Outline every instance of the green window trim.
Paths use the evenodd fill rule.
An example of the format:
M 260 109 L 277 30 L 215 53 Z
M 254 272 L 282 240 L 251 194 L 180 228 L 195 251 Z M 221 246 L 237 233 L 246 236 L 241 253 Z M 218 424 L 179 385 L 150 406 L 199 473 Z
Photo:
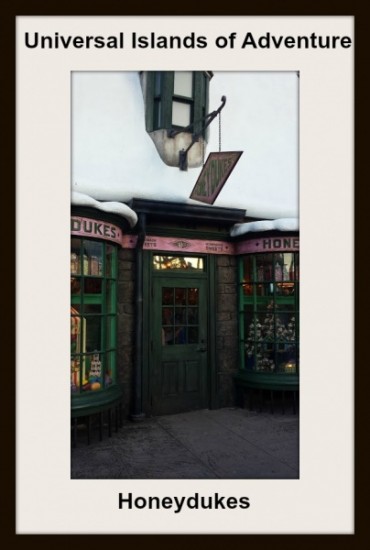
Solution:
M 72 237 L 71 242 L 71 392 L 73 397 L 98 393 L 109 388 L 116 383 L 117 321 L 117 246 L 111 243 L 78 237 Z
M 202 130 L 204 123 L 204 117 L 208 114 L 209 86 L 210 74 L 203 71 L 197 71 L 193 72 L 193 94 L 192 98 L 174 94 L 174 82 L 175 72 L 167 71 L 151 71 L 147 72 L 145 104 L 145 109 L 146 129 L 148 133 L 161 129 L 169 130 L 181 130 L 182 126 L 174 126 L 172 123 L 172 104 L 173 100 L 183 103 L 190 106 L 191 116 L 191 121 L 194 125 L 189 131 L 192 133 L 205 136 Z
M 239 260 L 239 335 L 241 370 L 259 373 L 292 374 L 298 374 L 299 370 L 299 252 L 285 252 L 284 253 L 252 254 L 241 256 Z M 285 260 L 289 260 L 289 269 L 286 268 Z

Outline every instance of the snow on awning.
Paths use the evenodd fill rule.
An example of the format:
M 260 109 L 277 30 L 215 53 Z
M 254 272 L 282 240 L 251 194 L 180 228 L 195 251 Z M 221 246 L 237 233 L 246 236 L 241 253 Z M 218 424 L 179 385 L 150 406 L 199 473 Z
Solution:
M 292 231 L 299 231 L 299 218 L 279 218 L 281 219 L 269 220 L 263 220 L 259 221 L 236 224 L 232 227 L 230 233 L 232 237 L 236 237 L 250 232 L 269 231 L 275 230 L 287 232 Z
M 136 224 L 138 219 L 137 215 L 130 207 L 125 204 L 118 202 L 101 202 L 97 200 L 86 194 L 81 193 L 77 192 L 71 192 L 71 204 L 81 206 L 91 207 L 104 212 L 111 213 L 118 215 L 122 217 L 128 221 L 130 227 L 134 227 Z

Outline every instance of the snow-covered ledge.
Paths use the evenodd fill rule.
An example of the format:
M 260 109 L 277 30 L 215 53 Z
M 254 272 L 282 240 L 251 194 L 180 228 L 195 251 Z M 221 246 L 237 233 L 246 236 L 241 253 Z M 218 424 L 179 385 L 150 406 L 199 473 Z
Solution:
M 122 217 L 128 221 L 130 227 L 134 227 L 136 224 L 138 219 L 137 215 L 131 208 L 126 205 L 122 203 L 116 202 L 101 202 L 96 200 L 89 195 L 77 192 L 71 192 L 71 204 L 75 206 L 82 206 L 91 207 L 96 209 L 102 211 L 118 215 Z
M 274 230 L 287 232 L 290 231 L 299 231 L 299 218 L 279 218 L 281 219 L 269 220 L 263 220 L 259 221 L 236 224 L 232 227 L 230 233 L 232 237 L 236 237 L 250 232 L 269 231 L 273 231 Z

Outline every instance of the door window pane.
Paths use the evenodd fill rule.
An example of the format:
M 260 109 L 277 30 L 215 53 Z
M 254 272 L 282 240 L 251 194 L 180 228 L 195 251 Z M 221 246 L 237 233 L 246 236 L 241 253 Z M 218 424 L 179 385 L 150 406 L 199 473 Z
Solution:
M 161 316 L 162 322 L 162 345 L 169 345 L 178 344 L 176 345 L 197 343 L 199 335 L 199 308 L 197 307 L 199 298 L 199 290 L 196 288 L 184 288 L 180 287 L 172 288 L 166 287 L 162 289 L 162 312 Z
M 185 326 L 179 326 L 175 328 L 175 344 L 186 344 L 188 343 L 187 339 L 186 328 Z
M 186 289 L 184 288 L 176 288 L 175 291 L 175 304 L 178 305 L 182 305 L 186 304 Z
M 172 288 L 163 288 L 162 291 L 162 304 L 166 305 L 171 304 L 169 305 L 173 305 L 174 301 L 174 289 Z
M 198 305 L 199 296 L 199 292 L 197 288 L 189 288 L 191 289 L 187 289 L 187 293 L 188 303 L 190 305 Z
M 198 324 L 198 308 L 190 307 L 189 306 L 187 311 L 188 315 L 188 319 L 187 321 L 189 325 Z
M 162 308 L 162 324 L 163 326 L 168 325 L 173 325 L 174 318 L 173 320 L 173 318 L 174 308 L 164 307 L 166 308 Z
M 187 323 L 186 322 L 186 308 L 184 307 L 176 307 L 175 310 L 175 325 Z

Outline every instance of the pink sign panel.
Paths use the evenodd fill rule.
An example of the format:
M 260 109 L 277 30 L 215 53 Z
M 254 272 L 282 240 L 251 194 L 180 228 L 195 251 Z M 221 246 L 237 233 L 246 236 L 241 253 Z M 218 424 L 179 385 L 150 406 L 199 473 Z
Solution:
M 260 238 L 236 243 L 236 254 L 251 253 L 260 253 L 292 251 L 299 251 L 299 237 L 295 236 L 276 236 L 272 237 Z
M 290 235 L 281 237 L 270 237 L 254 239 L 242 242 L 232 243 L 221 241 L 190 239 L 165 237 L 151 236 L 146 236 L 143 247 L 144 250 L 152 250 L 176 252 L 184 252 L 214 254 L 224 254 L 228 255 L 250 253 L 260 253 L 292 251 L 299 251 L 299 237 Z M 121 244 L 125 248 L 136 248 L 137 236 L 123 235 Z
M 234 244 L 222 241 L 204 240 L 191 239 L 158 237 L 159 236 L 146 236 L 143 247 L 144 250 L 152 250 L 178 252 L 204 253 L 213 254 L 234 254 Z M 134 248 L 136 245 L 137 238 L 124 235 L 122 242 L 122 246 L 125 248 Z
M 115 242 L 121 245 L 122 241 L 122 232 L 120 228 L 115 225 L 105 222 L 88 218 L 72 216 L 71 221 L 71 234 L 84 237 L 89 237 L 103 240 L 107 240 Z

